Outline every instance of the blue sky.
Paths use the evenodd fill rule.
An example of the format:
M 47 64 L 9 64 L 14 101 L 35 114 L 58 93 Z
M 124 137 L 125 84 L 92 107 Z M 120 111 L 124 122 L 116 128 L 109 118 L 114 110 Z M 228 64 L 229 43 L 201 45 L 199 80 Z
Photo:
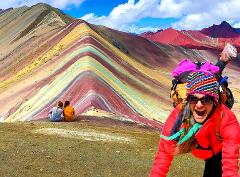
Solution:
M 40 0 L 7 0 L 0 3 L 0 8 L 5 9 L 11 7 L 30 6 L 40 2 L 46 3 L 52 6 L 60 9 L 66 13 L 76 18 L 80 18 L 92 23 L 106 26 L 123 31 L 135 33 L 141 33 L 147 31 L 156 31 L 159 29 L 165 29 L 171 27 L 181 30 L 184 29 L 190 29 L 194 30 L 208 27 L 214 24 L 219 24 L 223 21 L 229 22 L 233 27 L 240 28 L 240 0 Z

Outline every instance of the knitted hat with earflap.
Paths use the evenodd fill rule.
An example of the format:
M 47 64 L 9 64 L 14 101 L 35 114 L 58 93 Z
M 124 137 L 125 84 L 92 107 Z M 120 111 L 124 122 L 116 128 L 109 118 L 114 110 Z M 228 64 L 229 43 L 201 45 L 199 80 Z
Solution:
M 208 72 L 199 71 L 197 72 L 193 72 L 189 75 L 187 80 L 188 84 L 186 86 L 188 92 L 187 95 L 188 97 L 188 95 L 197 93 L 207 95 L 214 97 L 215 101 L 218 102 L 219 98 L 218 89 L 219 91 L 219 83 L 217 77 L 212 74 Z
M 200 94 L 208 95 L 214 97 L 215 101 L 218 102 L 219 98 L 218 92 L 219 88 L 219 83 L 217 77 L 212 74 L 212 73 L 205 71 L 194 71 L 189 74 L 189 75 L 187 79 L 187 83 L 189 84 L 186 85 L 187 91 L 187 96 L 191 94 L 199 93 Z M 181 130 L 174 128 L 173 129 L 170 136 L 167 136 L 161 135 L 161 139 L 162 138 L 166 140 L 177 140 L 177 145 L 180 145 L 186 142 L 195 135 L 198 130 L 202 127 L 202 123 L 194 123 L 186 133 L 186 127 L 184 126 L 180 127 L 180 129 Z M 189 120 L 184 118 L 192 118 L 188 115 L 190 115 L 190 111 L 189 104 L 186 104 L 184 108 L 179 115 L 175 124 L 174 127 L 179 127 L 178 125 L 184 125 L 184 121 L 188 126 L 190 122 L 191 121 L 186 121 Z

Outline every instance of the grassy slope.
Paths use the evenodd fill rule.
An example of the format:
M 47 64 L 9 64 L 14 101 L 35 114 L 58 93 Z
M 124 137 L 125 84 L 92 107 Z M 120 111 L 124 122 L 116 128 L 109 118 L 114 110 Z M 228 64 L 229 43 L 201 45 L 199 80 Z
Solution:
M 140 127 L 135 125 L 130 125 L 114 122 L 96 121 L 83 121 L 71 123 L 30 122 L 24 123 L 4 123 L 0 124 L 0 176 L 9 177 L 66 177 L 129 177 L 142 177 L 147 176 L 151 168 L 157 147 L 159 138 L 158 131 Z M 85 140 L 79 136 L 76 138 L 68 138 L 55 135 L 45 135 L 33 133 L 36 130 L 41 128 L 59 128 L 68 130 L 101 132 L 109 135 L 122 136 L 132 139 L 132 142 L 104 141 L 93 141 Z M 197 160 L 190 155 L 178 156 L 174 161 L 168 176 L 173 177 L 201 177 L 203 166 L 203 162 Z

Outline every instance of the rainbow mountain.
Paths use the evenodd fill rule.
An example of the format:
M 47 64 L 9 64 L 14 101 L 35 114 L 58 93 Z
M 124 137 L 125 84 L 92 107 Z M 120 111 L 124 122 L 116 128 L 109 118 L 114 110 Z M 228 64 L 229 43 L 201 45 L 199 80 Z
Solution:
M 161 127 L 173 107 L 169 97 L 172 77 L 171 72 L 180 60 L 184 58 L 189 58 L 195 61 L 203 61 L 208 60 L 215 63 L 220 52 L 218 49 L 197 50 L 155 42 L 133 34 L 126 33 L 101 26 L 90 24 L 82 20 L 73 18 L 46 4 L 40 3 L 30 7 L 11 8 L 0 11 L 0 101 L 1 107 L 0 122 L 30 121 L 46 119 L 51 108 L 56 105 L 59 100 L 63 101 L 69 100 L 74 107 L 77 116 L 88 115 L 96 116 L 100 111 L 103 116 L 113 115 L 118 118 L 153 127 Z M 232 79 L 231 86 L 238 100 L 240 96 L 240 89 L 237 81 L 239 76 L 239 61 L 232 61 L 224 71 Z M 234 109 L 239 110 L 239 103 L 235 103 Z

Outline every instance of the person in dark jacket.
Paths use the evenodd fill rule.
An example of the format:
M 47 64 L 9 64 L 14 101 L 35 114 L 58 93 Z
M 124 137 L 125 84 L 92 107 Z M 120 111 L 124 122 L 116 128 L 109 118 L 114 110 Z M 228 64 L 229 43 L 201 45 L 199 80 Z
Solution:
M 220 88 L 221 102 L 225 105 L 230 109 L 233 107 L 234 103 L 234 99 L 233 95 L 231 91 L 228 87 L 228 77 L 226 76 L 222 78 L 220 82 Z
M 219 96 L 218 92 L 219 88 L 219 83 L 216 77 L 207 71 L 199 71 L 197 72 L 193 72 L 188 76 L 187 83 L 187 98 L 181 106 L 179 104 L 171 113 L 165 123 L 160 137 L 160 141 L 157 153 L 150 173 L 150 177 L 166 177 L 175 154 L 181 154 L 191 152 L 196 157 L 205 160 L 205 167 L 203 177 L 239 177 L 238 170 L 239 145 L 240 143 L 240 130 L 239 123 L 234 113 L 223 104 L 219 103 Z

